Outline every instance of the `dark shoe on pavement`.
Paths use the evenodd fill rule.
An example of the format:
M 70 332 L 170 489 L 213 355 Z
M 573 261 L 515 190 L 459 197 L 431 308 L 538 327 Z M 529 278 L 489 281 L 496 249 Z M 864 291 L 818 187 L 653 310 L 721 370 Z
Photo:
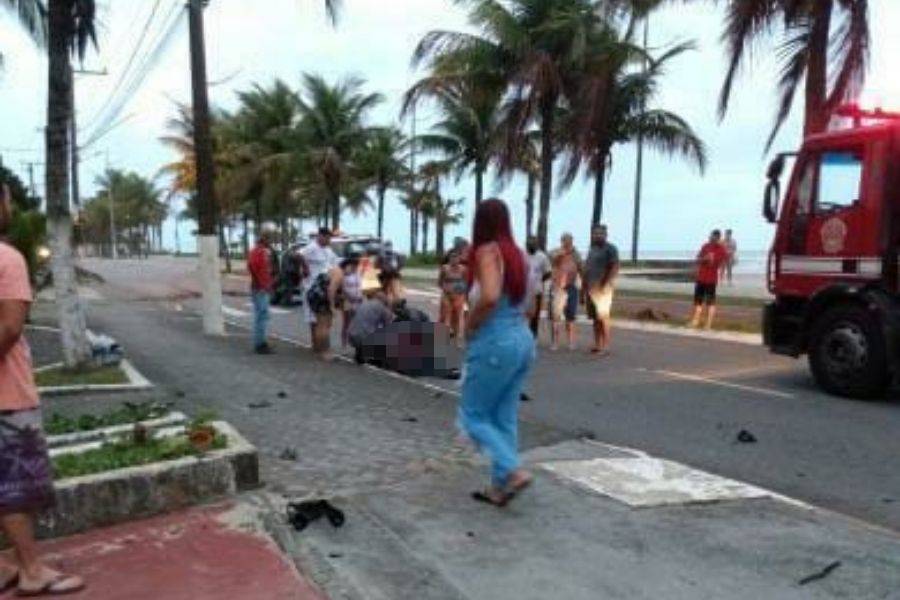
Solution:
M 255 353 L 262 355 L 269 355 L 274 353 L 273 349 L 267 344 L 262 344 L 255 347 Z

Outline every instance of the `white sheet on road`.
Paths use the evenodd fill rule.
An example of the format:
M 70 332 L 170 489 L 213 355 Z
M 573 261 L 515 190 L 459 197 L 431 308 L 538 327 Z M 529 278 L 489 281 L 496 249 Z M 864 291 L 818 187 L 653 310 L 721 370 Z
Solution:
M 648 456 L 631 458 L 604 458 L 540 463 L 540 467 L 590 490 L 612 498 L 632 507 L 641 508 L 769 497 L 775 496 L 769 491 L 672 462 Z

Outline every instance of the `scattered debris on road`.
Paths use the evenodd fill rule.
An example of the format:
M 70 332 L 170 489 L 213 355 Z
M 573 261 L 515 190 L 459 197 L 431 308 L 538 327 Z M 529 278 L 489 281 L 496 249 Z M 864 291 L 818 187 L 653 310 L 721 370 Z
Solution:
M 294 448 L 285 448 L 278 457 L 282 460 L 289 461 L 298 461 L 298 451 Z
M 739 432 L 737 436 L 737 442 L 747 444 L 752 443 L 756 443 L 757 439 L 754 434 L 744 429 Z
M 328 500 L 322 499 L 288 503 L 287 508 L 288 520 L 297 532 L 302 531 L 312 522 L 324 516 L 326 517 L 333 527 L 338 528 L 342 526 L 345 522 L 345 516 L 344 512 L 333 506 Z
M 798 583 L 798 585 L 803 586 L 816 581 L 821 580 L 827 577 L 835 570 L 842 565 L 842 561 L 835 561 L 816 573 L 803 578 Z
M 410 416 L 411 417 L 406 417 L 402 419 L 403 422 L 412 423 L 418 423 L 418 418 Z
M 284 391 L 280 391 L 277 393 L 277 397 L 282 399 L 287 398 L 288 394 Z
M 262 409 L 271 407 L 272 403 L 266 400 L 258 402 L 253 402 L 248 404 L 248 408 L 253 409 Z

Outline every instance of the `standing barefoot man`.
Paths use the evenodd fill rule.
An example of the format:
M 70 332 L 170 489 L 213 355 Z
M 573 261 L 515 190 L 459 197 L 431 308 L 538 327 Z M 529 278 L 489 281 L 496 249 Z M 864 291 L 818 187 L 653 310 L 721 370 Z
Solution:
M 584 265 L 583 286 L 585 303 L 588 315 L 593 321 L 594 337 L 594 345 L 591 349 L 591 353 L 607 356 L 611 337 L 611 310 L 614 292 L 614 284 L 619 271 L 619 255 L 616 246 L 608 242 L 608 230 L 606 225 L 600 225 L 592 229 L 591 238 L 591 246 Z
M 702 246 L 697 256 L 697 271 L 694 302 L 694 310 L 689 326 L 697 329 L 700 325 L 703 310 L 706 306 L 707 312 L 705 328 L 711 329 L 716 313 L 716 304 L 717 288 L 722 264 L 727 260 L 727 252 L 721 241 L 721 232 L 717 229 L 712 232 L 708 242 Z

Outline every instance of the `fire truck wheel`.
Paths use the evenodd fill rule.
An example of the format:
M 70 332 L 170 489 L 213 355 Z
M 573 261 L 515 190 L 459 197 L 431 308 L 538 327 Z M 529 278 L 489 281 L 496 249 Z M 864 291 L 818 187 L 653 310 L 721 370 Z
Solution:
M 819 385 L 829 393 L 840 396 L 861 399 L 876 398 L 884 394 L 890 381 L 885 340 L 879 326 L 877 317 L 863 307 L 854 305 L 845 305 L 832 308 L 819 318 L 813 326 L 809 349 L 809 361 L 812 372 Z

